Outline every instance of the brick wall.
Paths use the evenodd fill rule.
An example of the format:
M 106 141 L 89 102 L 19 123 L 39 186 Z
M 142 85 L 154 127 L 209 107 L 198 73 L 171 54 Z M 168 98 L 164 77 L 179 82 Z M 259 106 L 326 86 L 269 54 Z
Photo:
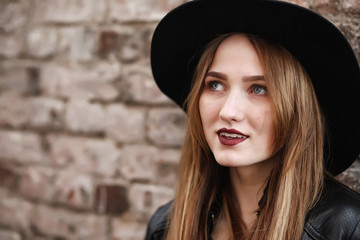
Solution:
M 147 220 L 158 206 L 172 199 L 177 177 L 177 167 L 186 124 L 183 112 L 159 92 L 152 78 L 149 62 L 149 46 L 152 33 L 157 23 L 165 13 L 186 0 L 0 0 L 0 236 L 0 240 L 49 239 L 132 240 L 143 239 Z M 298 0 L 293 2 L 318 11 L 336 24 L 345 34 L 360 58 L 360 0 Z M 360 161 L 356 163 L 338 178 L 355 190 L 360 191 Z

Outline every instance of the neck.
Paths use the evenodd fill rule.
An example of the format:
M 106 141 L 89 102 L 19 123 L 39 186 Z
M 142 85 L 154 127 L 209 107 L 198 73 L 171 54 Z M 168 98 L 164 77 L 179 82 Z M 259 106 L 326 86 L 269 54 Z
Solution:
M 245 166 L 230 168 L 230 179 L 234 194 L 234 201 L 236 201 L 239 212 L 243 220 L 248 228 L 256 219 L 256 214 L 259 209 L 258 204 L 263 195 L 264 190 L 272 169 L 273 167 L 273 160 L 269 159 L 253 165 L 249 166 Z

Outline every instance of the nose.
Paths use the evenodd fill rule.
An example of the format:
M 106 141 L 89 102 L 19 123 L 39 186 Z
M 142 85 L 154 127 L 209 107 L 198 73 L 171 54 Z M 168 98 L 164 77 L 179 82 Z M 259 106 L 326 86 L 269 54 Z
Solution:
M 231 92 L 225 98 L 219 113 L 220 120 L 221 119 L 227 122 L 237 122 L 241 121 L 245 118 L 246 106 L 246 100 L 242 94 L 238 92 Z

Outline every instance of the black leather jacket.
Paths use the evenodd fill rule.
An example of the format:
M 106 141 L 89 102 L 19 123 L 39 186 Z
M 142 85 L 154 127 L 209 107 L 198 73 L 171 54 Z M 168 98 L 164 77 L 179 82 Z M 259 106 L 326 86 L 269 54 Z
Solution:
M 360 195 L 334 180 L 327 178 L 325 182 L 325 187 L 320 199 L 316 205 L 308 214 L 304 227 L 303 240 L 360 240 Z M 172 202 L 171 202 L 159 208 L 149 221 L 145 240 L 159 240 L 163 239 L 163 235 L 167 225 L 167 219 L 170 207 Z

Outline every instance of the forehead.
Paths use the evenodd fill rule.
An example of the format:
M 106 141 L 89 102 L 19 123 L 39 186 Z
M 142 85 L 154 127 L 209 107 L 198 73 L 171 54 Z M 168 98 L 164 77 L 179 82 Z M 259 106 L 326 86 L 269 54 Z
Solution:
M 234 34 L 224 39 L 218 47 L 215 53 L 214 58 L 210 66 L 209 71 L 213 71 L 222 72 L 230 74 L 239 74 L 243 75 L 250 74 L 254 74 L 261 75 L 263 71 L 257 54 L 252 44 L 249 40 L 246 35 L 242 34 Z

